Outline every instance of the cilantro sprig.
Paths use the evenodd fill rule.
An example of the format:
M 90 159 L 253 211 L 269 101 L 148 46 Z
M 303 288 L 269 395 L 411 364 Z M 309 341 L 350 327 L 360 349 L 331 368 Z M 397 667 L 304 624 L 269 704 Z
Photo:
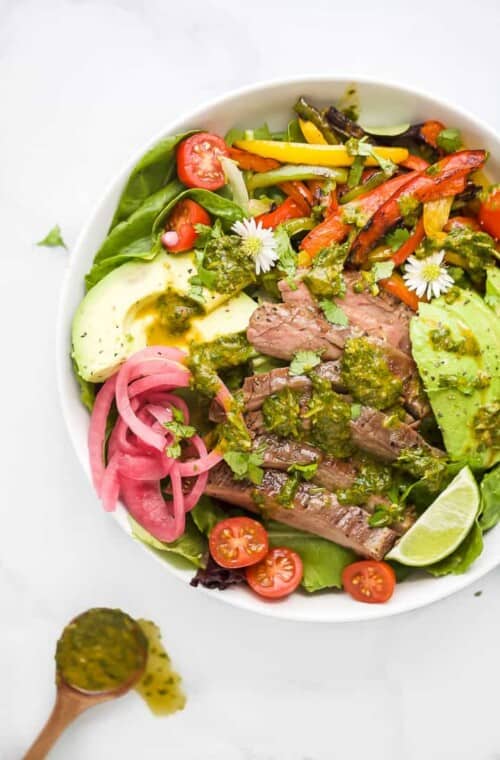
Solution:
M 301 351 L 298 351 L 294 356 L 290 365 L 289 371 L 290 375 L 301 375 L 306 374 L 309 372 L 321 362 L 321 353 L 309 350 L 305 350 Z
M 173 440 L 171 444 L 165 448 L 167 456 L 174 458 L 178 458 L 181 454 L 181 441 L 192 437 L 196 434 L 196 430 L 193 426 L 185 424 L 182 410 L 172 406 L 173 420 L 163 423 L 163 425 L 173 436 Z
M 62 247 L 66 249 L 68 248 L 62 237 L 61 230 L 59 225 L 55 225 L 47 234 L 43 239 L 36 243 L 37 246 L 46 247 Z
M 223 455 L 224 460 L 229 466 L 237 479 L 247 479 L 256 485 L 260 485 L 263 479 L 264 473 L 262 466 L 264 460 L 262 448 L 247 452 L 239 450 L 227 450 Z
M 338 326 L 345 327 L 349 325 L 349 320 L 343 309 L 334 302 L 328 299 L 322 299 L 319 304 L 326 318 L 330 323 Z

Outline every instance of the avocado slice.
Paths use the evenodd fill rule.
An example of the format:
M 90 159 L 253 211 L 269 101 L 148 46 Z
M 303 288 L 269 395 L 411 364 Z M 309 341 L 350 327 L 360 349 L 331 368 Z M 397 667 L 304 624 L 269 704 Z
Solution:
M 479 469 L 491 467 L 500 460 L 500 452 L 497 442 L 498 431 L 496 423 L 500 410 L 500 325 L 494 312 L 477 293 L 463 289 L 453 302 L 447 303 L 445 296 L 427 303 L 420 303 L 418 315 L 411 320 L 410 331 L 413 356 L 416 362 L 438 424 L 442 432 L 446 450 L 453 461 L 466 461 L 471 467 Z
M 193 252 L 172 255 L 162 251 L 151 262 L 129 262 L 111 272 L 89 291 L 80 304 L 75 314 L 72 327 L 72 355 L 82 378 L 91 382 L 104 382 L 133 353 L 151 343 L 151 335 L 155 335 L 154 326 L 157 315 L 156 304 L 162 296 L 168 299 L 169 294 L 186 298 L 191 288 L 190 279 L 196 272 Z M 228 294 L 222 294 L 203 289 L 198 295 L 199 315 L 192 319 L 186 332 L 172 336 L 162 335 L 152 341 L 186 347 L 190 340 L 211 340 L 218 335 L 245 329 L 257 304 L 245 294 L 230 298 Z M 223 303 L 227 308 L 218 312 Z

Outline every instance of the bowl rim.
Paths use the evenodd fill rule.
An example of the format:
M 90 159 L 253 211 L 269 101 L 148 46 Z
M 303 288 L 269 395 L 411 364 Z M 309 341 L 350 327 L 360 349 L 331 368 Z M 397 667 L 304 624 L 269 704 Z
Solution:
M 186 121 L 193 121 L 207 111 L 223 106 L 232 100 L 286 86 L 308 86 L 333 84 L 377 86 L 393 92 L 428 100 L 457 114 L 459 118 L 470 122 L 495 142 L 500 143 L 500 133 L 481 118 L 447 99 L 404 82 L 348 72 L 341 75 L 315 74 L 267 79 L 233 89 L 205 100 L 195 108 L 184 111 L 174 119 L 170 120 L 150 138 L 138 147 L 111 178 L 86 217 L 71 251 L 71 255 L 62 280 L 56 317 L 55 355 L 57 392 L 66 428 L 78 461 L 90 482 L 90 470 L 81 450 L 75 428 L 71 423 L 70 406 L 64 380 L 68 370 L 68 345 L 67 302 L 70 298 L 74 264 L 80 257 L 80 250 L 101 209 L 109 195 L 125 180 L 133 166 L 147 150 L 165 135 L 176 133 Z M 197 589 L 211 598 L 241 609 L 277 619 L 306 623 L 340 623 L 378 620 L 429 606 L 466 588 L 500 565 L 500 557 L 493 554 L 476 568 L 472 568 L 463 575 L 448 576 L 448 582 L 443 578 L 433 579 L 442 583 L 429 583 L 429 592 L 425 599 L 406 599 L 404 603 L 394 603 L 381 605 L 353 604 L 352 612 L 335 613 L 334 604 L 323 614 L 314 613 L 308 616 L 290 609 L 283 603 L 268 603 L 250 595 L 220 594 L 201 586 Z M 169 573 L 186 585 L 186 571 L 164 561 L 140 541 L 135 540 L 137 545 L 165 567 Z M 113 517 L 130 536 L 130 529 L 123 516 L 116 512 Z M 336 591 L 328 590 L 334 597 Z

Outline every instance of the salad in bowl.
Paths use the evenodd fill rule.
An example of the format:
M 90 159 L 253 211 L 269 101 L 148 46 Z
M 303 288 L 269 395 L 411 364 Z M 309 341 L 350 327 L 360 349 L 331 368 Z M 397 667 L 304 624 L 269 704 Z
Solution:
M 238 124 L 222 135 L 209 124 L 163 138 L 142 156 L 126 179 L 109 227 L 85 278 L 85 294 L 73 315 L 72 359 L 83 402 L 89 411 L 88 453 L 94 488 L 108 512 L 123 504 L 133 535 L 166 558 L 181 558 L 192 565 L 192 584 L 234 593 L 239 585 L 266 600 L 282 599 L 302 589 L 309 593 L 343 589 L 359 602 L 381 604 L 397 597 L 399 584 L 420 570 L 430 577 L 465 573 L 483 551 L 483 536 L 500 518 L 500 267 L 500 189 L 486 180 L 488 154 L 482 145 L 464 145 L 460 130 L 429 113 L 417 123 L 376 125 L 359 119 L 352 102 L 338 100 L 325 106 L 299 92 L 279 130 L 260 123 Z

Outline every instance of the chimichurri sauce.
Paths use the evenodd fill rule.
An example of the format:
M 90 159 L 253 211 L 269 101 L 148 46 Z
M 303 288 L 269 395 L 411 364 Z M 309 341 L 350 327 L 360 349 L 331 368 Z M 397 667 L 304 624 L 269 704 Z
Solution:
M 93 608 L 75 618 L 65 629 L 57 644 L 55 659 L 58 672 L 67 684 L 77 689 L 91 693 L 112 691 L 129 681 L 137 671 L 143 668 L 147 654 L 148 641 L 138 624 L 127 614 L 117 609 Z
M 146 702 L 153 713 L 157 715 L 168 715 L 184 708 L 186 699 L 181 687 L 181 678 L 172 668 L 170 658 L 163 645 L 159 628 L 153 622 L 141 619 L 137 622 L 148 642 L 148 657 L 145 672 L 135 689 Z
M 392 374 L 382 351 L 379 347 L 364 338 L 351 338 L 346 342 L 341 365 L 342 378 L 347 388 L 354 398 L 363 404 L 378 409 L 386 409 L 396 404 L 402 391 L 402 381 Z

